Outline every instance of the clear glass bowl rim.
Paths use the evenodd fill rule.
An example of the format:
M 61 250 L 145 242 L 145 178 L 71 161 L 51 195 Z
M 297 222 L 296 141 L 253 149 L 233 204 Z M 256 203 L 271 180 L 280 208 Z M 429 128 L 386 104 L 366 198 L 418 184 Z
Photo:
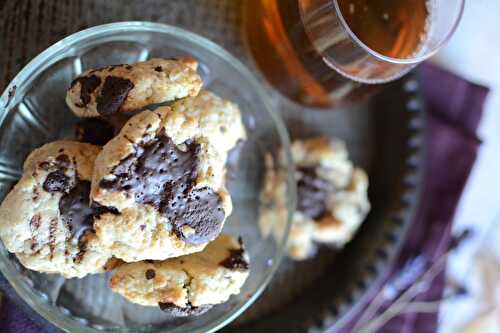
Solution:
M 43 69 L 60 59 L 62 54 L 66 54 L 68 48 L 76 46 L 82 40 L 124 31 L 131 31 L 160 32 L 178 37 L 203 47 L 233 66 L 248 79 L 265 106 L 277 130 L 289 166 L 287 174 L 288 201 L 287 206 L 287 223 L 283 237 L 277 244 L 277 253 L 273 260 L 269 273 L 261 285 L 246 302 L 211 323 L 209 327 L 204 328 L 198 332 L 215 332 L 230 323 L 249 307 L 259 297 L 274 275 L 285 254 L 285 248 L 291 224 L 292 213 L 295 208 L 296 196 L 296 187 L 293 178 L 293 161 L 291 156 L 289 135 L 281 118 L 273 109 L 269 96 L 262 88 L 255 76 L 237 59 L 222 47 L 206 38 L 189 31 L 168 24 L 140 21 L 125 21 L 99 25 L 72 34 L 50 46 L 30 61 L 14 78 L 6 88 L 0 97 L 0 125 L 4 120 L 9 106 L 15 105 L 18 98 L 18 93 L 9 98 L 10 92 L 29 83 Z M 37 301 L 36 295 L 24 281 L 18 278 L 18 272 L 7 257 L 0 253 L 0 271 L 21 298 L 40 315 L 51 323 L 68 332 L 96 333 L 101 331 L 80 324 L 45 303 Z

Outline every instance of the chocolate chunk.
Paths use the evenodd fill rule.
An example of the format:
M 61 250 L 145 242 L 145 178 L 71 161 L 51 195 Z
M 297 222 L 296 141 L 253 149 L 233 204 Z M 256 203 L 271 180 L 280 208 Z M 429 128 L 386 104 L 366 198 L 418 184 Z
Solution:
M 149 280 L 153 279 L 155 276 L 156 275 L 155 270 L 151 269 L 147 269 L 149 270 L 146 270 L 145 275 L 146 279 Z
M 94 91 L 101 83 L 101 79 L 95 75 L 79 77 L 72 81 L 71 88 L 72 88 L 78 83 L 80 83 L 80 97 L 81 103 L 75 103 L 76 106 L 81 108 L 86 106 L 90 103 L 91 99 L 91 95 Z
M 107 116 L 116 113 L 120 108 L 127 97 L 130 90 L 133 89 L 134 85 L 130 80 L 118 77 L 112 76 L 108 76 L 105 80 L 101 91 L 101 95 L 97 99 L 97 111 L 100 115 Z
M 213 305 L 204 305 L 196 307 L 189 303 L 184 307 L 180 307 L 171 302 L 165 303 L 161 303 L 160 301 L 159 306 L 161 310 L 170 314 L 173 316 L 178 317 L 197 316 L 203 314 L 213 307 Z
M 131 65 L 127 65 L 124 67 L 128 70 L 131 70 L 133 67 Z
M 101 146 L 105 145 L 108 141 L 112 139 L 114 135 L 114 129 L 112 125 L 104 119 L 96 118 L 85 118 L 78 121 L 75 128 L 75 136 L 77 140 L 82 142 L 89 143 L 95 145 Z
M 43 189 L 48 192 L 50 193 L 61 192 L 65 192 L 68 188 L 70 180 L 69 177 L 64 174 L 61 170 L 57 170 L 48 174 L 43 184 Z
M 86 253 L 87 249 L 87 242 L 83 239 L 84 235 L 86 235 L 86 231 L 91 229 L 82 229 L 82 232 L 78 238 L 78 243 L 79 251 L 76 255 L 74 259 L 74 262 L 77 263 L 81 262 L 83 259 Z M 69 252 L 68 254 L 65 255 L 69 255 Z
M 158 72 L 162 72 L 163 70 L 161 66 L 158 66 L 153 69 Z
M 326 201 L 328 196 L 334 189 L 332 184 L 318 176 L 315 168 L 311 167 L 298 167 L 297 172 L 299 176 L 297 183 L 297 210 L 314 220 L 321 218 L 327 212 Z
M 37 187 L 35 187 L 34 186 L 32 195 L 32 199 L 34 202 L 38 201 L 40 195 L 39 191 Z
M 38 167 L 45 171 L 48 171 L 50 167 L 50 162 L 46 161 L 45 161 L 38 163 Z
M 58 167 L 65 170 L 65 169 L 69 168 L 71 162 L 68 156 L 69 155 L 63 154 L 56 156 L 56 163 Z
M 205 188 L 191 190 L 186 196 L 174 196 L 170 202 L 171 209 L 165 212 L 170 221 L 174 221 L 175 226 L 174 231 L 178 237 L 191 244 L 202 244 L 216 237 L 220 230 L 221 224 L 225 216 L 224 210 L 222 209 L 220 197 L 210 188 L 204 187 Z M 194 228 L 194 233 L 190 232 Z
M 230 253 L 228 257 L 219 263 L 219 265 L 232 270 L 247 270 L 249 269 L 249 265 L 244 256 L 244 250 L 241 239 L 240 237 L 239 241 L 240 245 L 240 249 L 233 249 L 229 250 Z
M 110 190 L 131 192 L 134 196 L 136 202 L 153 206 L 170 221 L 173 231 L 182 239 L 192 244 L 200 244 L 214 238 L 218 233 L 224 217 L 224 212 L 219 195 L 209 188 L 194 189 L 199 159 L 200 145 L 190 141 L 185 141 L 186 151 L 180 150 L 169 137 L 163 133 L 147 142 L 135 146 L 135 152 L 124 159 L 113 169 L 112 174 L 116 177 L 111 180 L 101 180 L 100 187 Z
M 115 215 L 120 215 L 120 214 L 119 210 L 115 207 L 111 206 L 106 206 L 102 205 L 97 202 L 92 202 L 91 207 L 92 208 L 94 217 L 97 218 L 104 214 L 109 213 Z
M 69 226 L 72 236 L 78 240 L 89 230 L 93 228 L 93 210 L 89 204 L 89 197 L 91 185 L 89 181 L 77 180 L 77 182 L 73 188 L 66 194 L 61 197 L 59 204 L 59 210 L 62 220 Z

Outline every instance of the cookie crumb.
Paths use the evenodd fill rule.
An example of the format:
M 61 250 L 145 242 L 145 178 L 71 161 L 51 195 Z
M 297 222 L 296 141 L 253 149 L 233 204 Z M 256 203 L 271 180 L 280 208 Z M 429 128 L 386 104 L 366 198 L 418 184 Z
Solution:
M 4 106 L 6 108 L 8 107 L 14 97 L 16 93 L 17 87 L 15 84 L 10 90 L 9 88 L 8 94 L 7 101 Z

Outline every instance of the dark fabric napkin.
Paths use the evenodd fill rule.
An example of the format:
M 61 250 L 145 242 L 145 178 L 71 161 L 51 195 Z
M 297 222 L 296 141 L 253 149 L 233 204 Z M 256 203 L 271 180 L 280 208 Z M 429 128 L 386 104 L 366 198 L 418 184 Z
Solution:
M 26 316 L 26 314 L 19 309 L 8 299 L 4 298 L 0 310 L 0 333 L 46 333 L 40 330 L 38 326 Z
M 468 176 L 475 160 L 478 147 L 480 143 L 476 136 L 476 131 L 482 112 L 483 103 L 487 94 L 486 88 L 467 82 L 456 76 L 431 65 L 426 64 L 420 67 L 422 86 L 428 109 L 426 135 L 427 163 L 425 167 L 425 183 L 418 212 L 393 272 L 398 272 L 408 259 L 418 253 L 432 260 L 440 256 L 446 251 L 450 238 L 451 223 L 456 206 Z M 425 333 L 436 332 L 437 318 L 436 314 L 406 314 L 395 318 L 385 325 L 381 332 L 394 333 Z M 4 299 L 0 309 L 0 333 L 39 333 L 43 332 L 20 310 L 9 299 Z M 428 292 L 418 296 L 419 300 L 438 300 L 442 295 L 444 284 L 444 275 L 440 274 Z M 355 319 L 340 331 L 350 332 L 354 324 Z
M 457 76 L 430 64 L 425 64 L 419 68 L 423 94 L 427 108 L 425 137 L 426 143 L 426 164 L 424 168 L 424 184 L 417 213 L 409 231 L 402 250 L 392 271 L 385 281 L 389 281 L 398 274 L 409 260 L 418 256 L 431 263 L 443 255 L 450 246 L 451 238 L 450 232 L 454 213 L 469 174 L 475 161 L 480 141 L 475 134 L 482 115 L 483 105 L 488 92 L 487 88 L 468 82 Z M 384 333 L 433 333 L 437 331 L 437 313 L 426 314 L 406 313 L 391 319 L 380 331 Z M 442 298 L 445 282 L 444 270 L 434 280 L 427 292 L 422 293 L 414 299 L 418 301 L 434 301 Z M 338 332 L 351 332 L 360 314 Z

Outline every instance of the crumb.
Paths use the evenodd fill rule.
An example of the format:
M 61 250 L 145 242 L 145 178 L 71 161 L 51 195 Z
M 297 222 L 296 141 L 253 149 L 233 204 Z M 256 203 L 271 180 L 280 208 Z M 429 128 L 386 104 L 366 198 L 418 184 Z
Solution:
M 7 108 L 9 104 L 10 104 L 16 93 L 17 86 L 15 84 L 10 90 L 9 88 L 8 94 L 7 101 L 4 107 Z

